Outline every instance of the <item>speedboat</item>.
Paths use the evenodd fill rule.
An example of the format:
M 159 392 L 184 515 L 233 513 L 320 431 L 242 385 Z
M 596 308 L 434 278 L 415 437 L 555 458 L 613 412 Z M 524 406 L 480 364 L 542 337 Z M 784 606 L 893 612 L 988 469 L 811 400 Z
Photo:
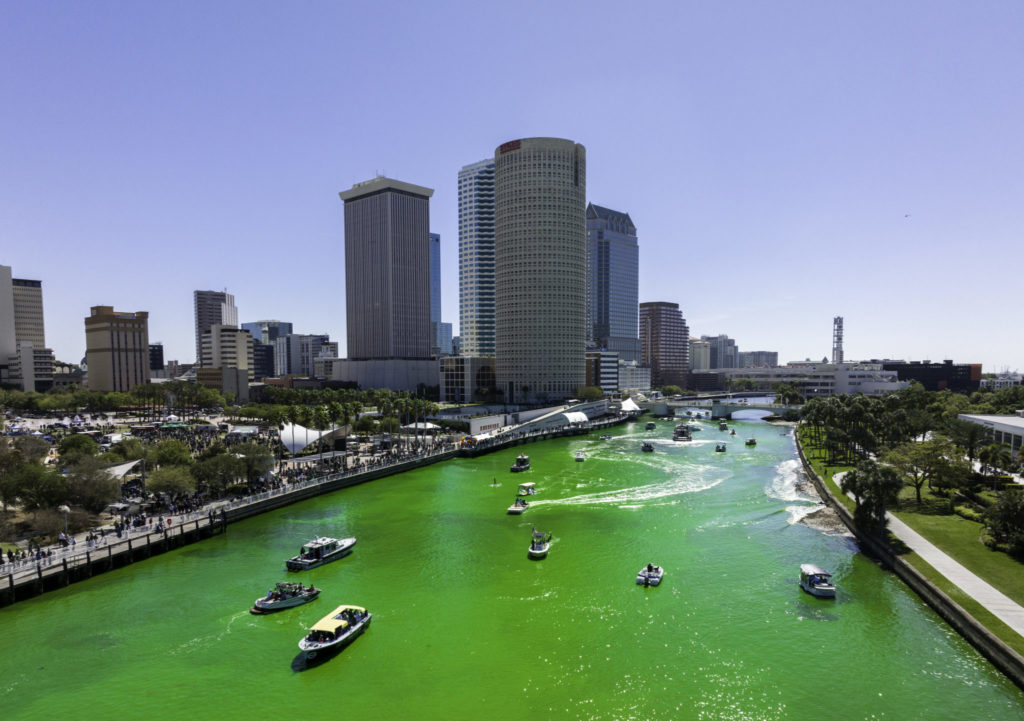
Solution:
M 646 586 L 656 586 L 660 584 L 664 574 L 664 570 L 662 567 L 649 563 L 638 572 L 636 579 L 636 584 Z
M 730 435 L 734 436 L 736 435 L 736 431 L 737 430 L 733 429 L 730 431 Z
M 817 597 L 824 598 L 835 598 L 836 593 L 836 589 L 831 579 L 831 574 L 818 566 L 813 564 L 802 564 L 800 567 L 800 586 L 807 592 Z
M 516 459 L 514 465 L 510 467 L 511 472 L 522 472 L 528 470 L 530 467 L 530 463 L 529 456 L 525 454 L 520 454 Z
M 535 495 L 537 492 L 536 487 L 536 483 L 531 482 L 520 483 L 517 493 L 518 496 L 522 496 Z
M 746 440 L 745 443 L 746 446 L 756 446 L 756 442 L 757 443 L 755 438 L 751 437 Z
M 311 660 L 322 654 L 339 650 L 350 643 L 366 629 L 372 619 L 372 615 L 365 608 L 349 605 L 341 605 L 315 624 L 304 638 L 297 643 L 305 660 Z
M 726 452 L 727 448 L 726 444 L 724 443 L 717 443 L 716 446 L 715 451 L 718 452 Z
M 523 498 L 519 498 L 517 497 L 512 505 L 507 509 L 507 513 L 513 515 L 520 515 L 527 510 L 529 503 Z
M 290 570 L 306 570 L 320 566 L 348 555 L 356 543 L 356 537 L 339 539 L 327 537 L 317 537 L 300 548 L 299 554 L 286 561 L 286 567 Z
M 612 435 L 600 435 L 600 440 L 606 441 L 612 439 Z
M 648 422 L 646 425 L 646 430 L 655 430 L 656 428 L 656 423 L 654 422 Z
M 575 455 L 575 461 L 578 462 L 584 462 L 585 460 L 585 456 L 583 452 L 584 451 L 577 451 Z
M 267 595 L 256 600 L 249 612 L 255 615 L 262 615 L 272 613 L 304 604 L 316 599 L 322 591 L 312 585 L 305 587 L 302 583 L 286 582 L 278 582 L 273 589 L 268 590 Z
M 720 431 L 724 431 L 729 430 L 728 426 L 726 421 L 720 421 L 718 425 L 718 427 Z
M 552 537 L 550 533 L 540 532 L 534 528 L 532 532 L 531 541 L 528 552 L 529 558 L 540 559 L 546 557 L 549 550 Z
M 646 441 L 642 443 L 641 450 L 644 452 L 653 452 L 654 448 L 653 444 Z
M 690 441 L 692 438 L 690 427 L 685 423 L 681 423 L 675 427 L 673 433 L 673 441 Z

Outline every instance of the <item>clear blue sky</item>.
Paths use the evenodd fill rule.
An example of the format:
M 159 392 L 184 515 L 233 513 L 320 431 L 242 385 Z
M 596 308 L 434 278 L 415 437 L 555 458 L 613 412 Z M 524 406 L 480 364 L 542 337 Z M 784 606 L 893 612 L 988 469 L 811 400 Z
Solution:
M 61 360 L 78 361 L 84 353 L 83 319 L 94 304 L 151 312 L 150 340 L 164 342 L 166 358 L 193 361 L 192 290 L 226 288 L 235 295 L 241 322 L 273 317 L 294 322 L 296 332 L 328 332 L 345 346 L 342 205 L 336 193 L 379 173 L 433 188 L 432 229 L 442 235 L 443 320 L 458 323 L 456 178 L 460 166 L 491 156 L 498 144 L 518 137 L 559 136 L 587 146 L 589 201 L 631 213 L 640 237 L 640 301 L 678 301 L 693 335 L 728 333 L 743 350 L 778 350 L 781 362 L 830 354 L 832 316 L 845 316 L 847 359 L 881 357 L 982 362 L 986 371 L 1024 368 L 1020 283 L 1024 250 L 1024 4 L 1018 2 L 729 2 L 561 3 L 548 1 L 507 3 L 11 2 L 0 4 L 0 263 L 44 284 L 47 340 Z

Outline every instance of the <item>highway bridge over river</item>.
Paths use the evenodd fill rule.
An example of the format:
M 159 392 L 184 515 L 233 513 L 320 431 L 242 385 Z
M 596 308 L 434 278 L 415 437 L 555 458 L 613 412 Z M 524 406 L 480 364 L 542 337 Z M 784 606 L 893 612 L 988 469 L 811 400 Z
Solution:
M 693 410 L 710 411 L 712 418 L 716 419 L 723 418 L 730 419 L 735 412 L 752 410 L 765 411 L 771 414 L 782 415 L 788 410 L 794 410 L 798 412 L 803 406 L 795 404 L 780 404 L 758 401 L 706 399 L 680 400 L 666 400 L 662 399 L 637 404 L 642 408 L 650 411 L 653 415 L 660 416 L 674 415 L 679 416 L 685 415 L 685 410 Z

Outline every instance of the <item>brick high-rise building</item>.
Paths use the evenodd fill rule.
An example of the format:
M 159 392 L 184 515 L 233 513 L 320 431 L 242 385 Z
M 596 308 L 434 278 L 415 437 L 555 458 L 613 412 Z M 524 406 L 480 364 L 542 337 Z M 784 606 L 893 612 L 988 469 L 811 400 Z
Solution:
M 676 385 L 685 388 L 688 365 L 689 343 L 689 330 L 677 303 L 661 302 L 639 303 L 640 335 L 642 350 L 642 362 L 651 367 L 651 386 L 655 388 L 667 385 Z

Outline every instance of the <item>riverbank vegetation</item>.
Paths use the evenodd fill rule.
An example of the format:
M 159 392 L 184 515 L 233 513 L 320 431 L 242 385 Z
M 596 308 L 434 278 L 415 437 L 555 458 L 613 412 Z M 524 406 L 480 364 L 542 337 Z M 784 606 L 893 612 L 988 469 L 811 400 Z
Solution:
M 985 428 L 957 419 L 959 413 L 1005 413 L 1024 406 L 1024 387 L 964 395 L 945 392 L 927 392 L 915 383 L 909 389 L 877 399 L 858 396 L 813 399 L 805 404 L 799 435 L 806 456 L 836 498 L 855 514 L 859 529 L 884 534 L 884 526 L 878 523 L 886 508 L 929 541 L 1017 602 L 1024 603 L 1024 489 L 1006 474 L 1020 470 L 1020 459 L 1014 459 L 1006 448 L 991 444 Z M 1016 634 L 956 589 L 914 554 L 908 553 L 905 558 L 938 586 L 1021 653 L 1024 645 Z M 859 502 L 850 499 L 843 490 L 858 494 Z M 842 482 L 837 484 L 834 476 L 843 473 Z

